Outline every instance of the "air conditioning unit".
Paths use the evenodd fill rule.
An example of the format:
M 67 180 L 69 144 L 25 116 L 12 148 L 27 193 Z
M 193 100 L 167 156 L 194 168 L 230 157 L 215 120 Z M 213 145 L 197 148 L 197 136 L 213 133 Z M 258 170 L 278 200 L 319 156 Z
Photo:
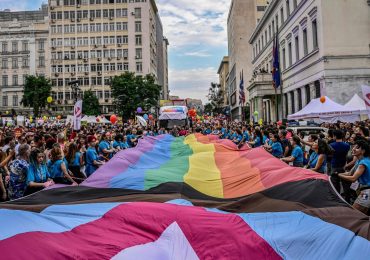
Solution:
M 113 20 L 115 18 L 113 17 L 109 17 L 110 20 Z
M 96 44 L 93 46 L 96 48 L 98 48 L 98 45 Z
M 136 15 L 135 12 L 131 12 L 131 15 L 135 16 Z
M 73 72 L 72 71 L 71 76 L 75 76 L 76 74 L 77 73 Z
M 141 57 L 139 56 L 135 56 L 135 59 L 141 59 Z
M 100 71 L 98 71 L 98 75 L 102 75 L 102 72 Z
M 65 60 L 69 60 L 69 57 L 67 56 L 64 57 Z
M 75 46 L 71 46 L 71 49 L 75 49 Z
M 100 61 L 101 61 L 101 57 L 98 57 L 97 60 Z
M 80 22 L 82 20 L 79 18 L 77 18 L 77 22 Z
M 121 47 L 123 45 L 119 43 L 119 44 L 116 45 L 119 47 Z
M 124 57 L 124 60 L 127 60 L 128 58 L 129 57 Z
M 105 99 L 105 103 L 108 103 L 110 101 L 107 99 Z
M 117 60 L 121 60 L 121 57 L 117 57 Z
M 80 8 L 81 7 L 80 4 L 77 4 L 77 8 Z
M 54 6 L 50 6 L 50 9 L 53 10 L 54 10 Z
M 90 17 L 90 21 L 94 21 L 94 17 Z
M 71 22 L 75 22 L 75 18 L 71 18 Z
M 51 20 L 52 23 L 56 23 L 56 20 L 54 19 Z
M 84 58 L 84 62 L 88 62 L 88 59 L 86 58 Z
M 89 72 L 86 72 L 83 74 L 88 75 L 89 75 Z
M 107 44 L 106 46 L 104 43 L 103 48 L 107 48 Z
M 109 62 L 111 60 L 113 59 L 110 57 L 108 57 Z
M 78 59 L 82 59 L 82 55 L 78 55 Z
M 54 46 L 52 46 L 52 49 L 55 50 L 57 48 Z
M 54 74 L 56 78 L 57 77 L 59 76 L 59 73 L 56 73 Z

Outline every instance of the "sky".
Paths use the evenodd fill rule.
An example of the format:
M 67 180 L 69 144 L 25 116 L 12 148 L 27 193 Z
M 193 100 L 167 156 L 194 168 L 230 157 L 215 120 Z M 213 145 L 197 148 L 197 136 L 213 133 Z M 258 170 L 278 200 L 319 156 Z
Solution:
M 227 30 L 226 32 L 228 10 L 231 0 L 156 0 L 160 14 L 164 29 L 164 34 L 168 39 L 170 44 L 169 49 L 169 81 L 170 95 L 176 95 L 182 98 L 193 98 L 202 99 L 205 104 L 207 100 L 206 96 L 211 82 L 218 82 L 217 70 L 223 56 L 227 55 Z M 34 10 L 40 7 L 43 0 L 0 0 L 0 10 L 8 8 L 12 10 Z

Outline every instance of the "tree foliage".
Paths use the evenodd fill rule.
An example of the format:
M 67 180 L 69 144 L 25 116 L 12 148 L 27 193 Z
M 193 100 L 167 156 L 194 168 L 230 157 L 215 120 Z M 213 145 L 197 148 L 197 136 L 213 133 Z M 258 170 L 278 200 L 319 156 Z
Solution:
M 100 114 L 100 106 L 99 101 L 95 94 L 90 90 L 86 91 L 85 91 L 83 99 L 82 107 L 83 105 L 82 112 L 83 114 L 91 116 L 96 116 Z
M 209 89 L 208 100 L 211 102 L 209 103 L 212 107 L 212 112 L 217 113 L 221 113 L 224 103 L 224 93 L 220 85 L 215 83 L 211 83 L 211 87 Z
M 47 99 L 51 94 L 52 84 L 51 86 L 51 81 L 43 76 L 36 76 L 28 75 L 26 77 L 23 92 L 23 97 L 21 103 L 26 107 L 33 107 L 34 116 L 39 116 L 42 109 L 46 107 L 47 103 Z
M 154 107 L 158 105 L 159 98 L 160 94 L 161 86 L 155 83 L 155 79 L 154 76 L 149 74 L 143 77 L 141 76 L 136 76 L 135 73 L 130 72 L 126 72 L 119 76 L 115 76 L 112 80 L 111 84 L 112 96 L 115 100 L 115 104 L 120 115 L 122 115 L 124 119 L 132 118 L 135 114 L 135 112 L 139 106 L 145 111 L 147 111 Z

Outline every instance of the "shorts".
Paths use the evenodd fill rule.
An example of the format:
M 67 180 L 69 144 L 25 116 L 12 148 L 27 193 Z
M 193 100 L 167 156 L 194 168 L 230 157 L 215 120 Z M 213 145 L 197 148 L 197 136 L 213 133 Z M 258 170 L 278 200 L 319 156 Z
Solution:
M 356 200 L 355 203 L 361 206 L 366 208 L 370 208 L 370 189 L 364 189 L 366 190 L 362 190 Z

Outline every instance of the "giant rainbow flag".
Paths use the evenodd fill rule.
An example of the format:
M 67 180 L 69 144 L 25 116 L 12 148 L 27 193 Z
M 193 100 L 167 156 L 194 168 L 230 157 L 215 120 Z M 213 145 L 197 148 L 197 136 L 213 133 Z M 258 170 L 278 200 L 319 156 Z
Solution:
M 164 135 L 156 137 L 147 137 L 141 140 L 136 148 L 122 151 L 78 187 L 62 187 L 43 191 L 16 201 L 0 204 L 0 252 L 3 259 L 244 259 L 370 259 L 370 224 L 369 217 L 353 209 L 337 195 L 326 176 L 303 169 L 293 168 L 274 158 L 262 149 L 238 148 L 230 141 L 211 136 L 195 135 L 180 138 Z

